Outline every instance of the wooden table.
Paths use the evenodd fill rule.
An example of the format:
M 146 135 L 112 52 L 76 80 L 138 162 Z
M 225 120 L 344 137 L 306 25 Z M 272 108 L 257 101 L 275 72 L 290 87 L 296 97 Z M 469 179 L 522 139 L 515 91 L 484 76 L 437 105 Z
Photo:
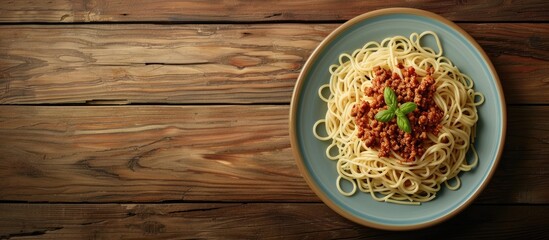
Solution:
M 471 2 L 463 1 L 396 1 L 390 6 L 386 0 L 341 2 L 335 1 L 184 1 L 166 0 L 150 1 L 64 0 L 32 1 L 0 0 L 0 239 L 129 239 L 206 238 L 263 239 L 267 238 L 298 239 L 338 238 L 405 239 L 515 238 L 526 239 L 546 238 L 549 232 L 549 129 L 549 4 L 542 0 L 517 3 L 494 1 Z M 494 63 L 500 76 L 508 105 L 508 133 L 503 157 L 494 178 L 475 203 L 453 219 L 431 228 L 403 233 L 382 231 L 361 226 L 342 218 L 323 204 L 309 188 L 298 171 L 291 152 L 288 125 L 290 95 L 301 68 L 313 49 L 335 28 L 345 21 L 364 12 L 393 6 L 412 7 L 432 11 L 456 22 L 480 43 Z

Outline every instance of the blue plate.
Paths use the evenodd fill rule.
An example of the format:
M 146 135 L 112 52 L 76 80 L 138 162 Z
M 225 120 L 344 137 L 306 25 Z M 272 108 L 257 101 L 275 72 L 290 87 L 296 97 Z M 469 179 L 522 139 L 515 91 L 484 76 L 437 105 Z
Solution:
M 487 184 L 494 172 L 502 152 L 506 128 L 506 107 L 500 82 L 492 64 L 480 46 L 463 30 L 453 23 L 438 15 L 421 10 L 404 8 L 391 8 L 366 13 L 348 21 L 332 32 L 316 49 L 305 64 L 296 84 L 292 98 L 290 116 L 290 131 L 292 147 L 297 164 L 305 180 L 322 201 L 339 214 L 355 222 L 372 227 L 391 230 L 404 230 L 422 228 L 444 221 L 462 210 L 473 201 Z M 479 163 L 475 169 L 461 174 L 462 186 L 454 192 L 443 187 L 435 199 L 419 206 L 401 205 L 374 201 L 369 194 L 359 192 L 351 197 L 341 196 L 336 187 L 336 162 L 326 158 L 325 153 L 328 142 L 319 141 L 312 134 L 313 123 L 324 117 L 327 109 L 325 103 L 318 96 L 318 90 L 321 85 L 329 82 L 330 76 L 328 69 L 331 64 L 337 63 L 340 53 L 350 53 L 370 41 L 380 41 L 384 38 L 399 35 L 408 37 L 412 32 L 420 32 L 431 30 L 438 34 L 444 51 L 444 56 L 448 57 L 462 72 L 470 76 L 475 81 L 475 90 L 483 93 L 486 101 L 478 108 L 479 118 L 475 146 L 478 151 Z

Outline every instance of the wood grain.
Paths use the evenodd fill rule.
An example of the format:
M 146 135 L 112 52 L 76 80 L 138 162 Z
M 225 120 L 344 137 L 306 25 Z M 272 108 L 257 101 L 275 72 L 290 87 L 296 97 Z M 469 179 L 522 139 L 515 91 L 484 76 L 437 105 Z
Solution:
M 300 176 L 292 156 L 288 133 L 288 106 L 252 106 L 120 106 L 116 107 L 98 106 L 0 106 L 0 176 L 0 200 L 43 202 L 146 202 L 173 201 L 288 202 L 293 201 L 304 202 L 319 201 Z M 546 161 L 549 157 L 549 121 L 549 106 L 510 107 L 506 148 L 495 176 L 477 202 L 504 204 L 514 203 L 549 204 L 549 173 Z
M 31 103 L 60 103 L 106 101 L 112 100 L 133 103 L 225 103 L 288 102 L 301 66 L 315 47 L 334 26 L 291 25 L 184 25 L 180 26 L 162 25 L 116 25 L 29 27 L 5 27 L 0 32 L 0 64 L 3 68 L 0 80 L 0 103 L 8 104 Z
M 13 176 L 4 179 L 0 184 L 1 200 L 27 199 L 33 201 L 140 201 L 186 200 L 211 200 L 228 201 L 256 199 L 289 201 L 299 199 L 314 199 L 292 161 L 287 127 L 288 107 L 265 106 L 255 107 L 236 107 L 194 106 L 184 107 L 153 106 L 149 107 L 110 108 L 98 107 L 0 107 L 2 127 L 0 148 L 2 152 L 0 173 Z M 18 191 L 24 188 L 32 192 Z
M 405 7 L 418 8 L 434 12 L 454 21 L 547 21 L 549 8 L 544 0 L 535 0 L 515 2 L 494 0 L 484 1 L 467 1 L 401 0 L 388 2 L 380 0 L 368 1 L 353 0 L 342 3 L 338 1 L 323 0 L 312 3 L 306 0 L 286 1 L 246 1 L 240 0 L 224 1 L 196 1 L 186 0 L 182 1 L 166 0 L 151 1 L 143 0 L 134 1 L 84 0 L 50 0 L 46 2 L 33 0 L 22 1 L 8 0 L 1 0 L 0 5 L 0 22 L 92 22 L 173 21 L 183 22 L 192 21 L 252 21 L 256 22 L 273 21 L 342 21 L 373 10 L 392 7 Z
M 0 104 L 42 104 L 75 103 L 106 104 L 151 103 L 163 104 L 246 103 L 289 103 L 292 90 L 301 68 L 314 48 L 338 25 L 334 24 L 265 24 L 245 25 L 241 24 L 219 25 L 56 25 L 0 26 Z M 549 26 L 541 24 L 461 24 L 484 48 L 494 63 L 499 73 L 508 104 L 549 104 L 549 69 L 547 65 L 549 58 Z
M 549 212 L 549 206 L 485 206 L 473 205 L 448 221 L 430 228 L 402 233 L 377 230 L 361 226 L 342 218 L 322 203 L 252 204 L 196 203 L 192 204 L 86 204 L 72 205 L 60 204 L 0 204 L 0 238 L 30 237 L 34 239 L 134 239 L 138 238 L 157 239 L 171 239 L 183 236 L 187 239 L 337 239 L 402 239 L 403 234 L 408 239 L 419 239 L 427 237 L 435 239 L 511 239 L 517 238 L 542 239 L 549 233 L 546 227 L 546 217 Z

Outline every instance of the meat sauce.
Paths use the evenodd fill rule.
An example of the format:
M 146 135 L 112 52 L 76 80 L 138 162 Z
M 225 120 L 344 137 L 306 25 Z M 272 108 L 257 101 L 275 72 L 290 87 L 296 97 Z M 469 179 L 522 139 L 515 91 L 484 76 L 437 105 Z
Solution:
M 441 127 L 440 123 L 443 116 L 443 112 L 435 103 L 433 97 L 436 90 L 435 81 L 432 77 L 433 68 L 427 68 L 427 75 L 421 79 L 416 73 L 413 67 L 406 68 L 399 64 L 403 79 L 398 74 L 379 67 L 374 67 L 375 77 L 372 81 L 372 86 L 365 89 L 365 94 L 373 98 L 372 102 L 364 101 L 354 106 L 351 114 L 354 118 L 356 124 L 358 128 L 358 135 L 367 147 L 377 149 L 379 153 L 379 157 L 390 157 L 391 150 L 403 158 L 405 162 L 411 162 L 415 161 L 416 157 L 421 157 L 425 151 L 423 144 L 426 139 L 429 132 L 437 136 Z M 417 105 L 416 109 L 407 115 L 412 129 L 411 133 L 407 133 L 397 127 L 396 117 L 388 122 L 381 122 L 376 120 L 374 116 L 379 112 L 387 109 L 383 94 L 385 87 L 389 87 L 396 93 L 398 105 L 408 102 L 413 102 Z

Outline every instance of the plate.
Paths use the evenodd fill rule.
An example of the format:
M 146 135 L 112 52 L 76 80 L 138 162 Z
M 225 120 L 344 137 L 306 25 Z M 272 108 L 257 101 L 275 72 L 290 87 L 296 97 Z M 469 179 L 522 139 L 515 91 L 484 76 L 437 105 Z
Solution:
M 296 84 L 291 101 L 290 118 L 290 131 L 293 153 L 300 172 L 310 187 L 326 205 L 341 215 L 353 221 L 366 226 L 389 230 L 407 230 L 428 227 L 448 219 L 467 207 L 479 194 L 492 176 L 499 161 L 503 149 L 506 127 L 506 108 L 502 89 L 496 71 L 485 53 L 472 37 L 454 23 L 436 14 L 422 10 L 405 8 L 391 8 L 369 12 L 352 19 L 340 26 L 324 39 L 312 54 L 304 66 Z M 474 170 L 459 174 L 463 184 L 458 190 L 452 191 L 443 187 L 432 201 L 417 206 L 378 202 L 372 199 L 369 193 L 358 192 L 351 197 L 341 196 L 336 187 L 336 162 L 330 160 L 324 155 L 328 142 L 317 140 L 312 133 L 313 124 L 324 116 L 327 109 L 325 104 L 318 96 L 318 88 L 329 81 L 330 75 L 327 68 L 338 61 L 338 56 L 342 53 L 350 53 L 370 41 L 380 41 L 385 38 L 400 35 L 408 37 L 412 32 L 420 32 L 431 30 L 438 34 L 444 51 L 444 56 L 448 57 L 462 72 L 470 76 L 475 82 L 475 90 L 484 94 L 485 102 L 478 107 L 479 119 L 477 123 L 477 136 L 474 143 L 479 155 L 479 164 Z

